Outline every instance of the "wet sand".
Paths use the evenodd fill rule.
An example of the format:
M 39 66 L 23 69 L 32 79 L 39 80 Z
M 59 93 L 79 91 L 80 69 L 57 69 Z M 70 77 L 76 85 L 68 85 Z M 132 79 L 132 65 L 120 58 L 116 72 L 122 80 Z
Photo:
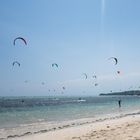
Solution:
M 10 138 L 7 139 L 12 140 L 120 140 L 118 139 L 125 140 L 140 140 L 140 116 L 139 114 L 135 115 L 136 114 L 132 115 L 129 115 L 121 117 L 106 119 L 92 123 L 87 123 L 79 125 L 76 125 L 72 127 L 67 126 L 61 129 L 57 129 L 53 131 L 37 133 L 38 134 L 31 134 L 20 137 Z

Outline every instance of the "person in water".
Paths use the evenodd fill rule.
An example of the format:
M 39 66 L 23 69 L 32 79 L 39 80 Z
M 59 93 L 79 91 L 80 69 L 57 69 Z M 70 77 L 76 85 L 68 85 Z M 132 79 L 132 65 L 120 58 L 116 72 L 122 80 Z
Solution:
M 119 108 L 121 108 L 121 99 L 119 99 L 118 102 Z

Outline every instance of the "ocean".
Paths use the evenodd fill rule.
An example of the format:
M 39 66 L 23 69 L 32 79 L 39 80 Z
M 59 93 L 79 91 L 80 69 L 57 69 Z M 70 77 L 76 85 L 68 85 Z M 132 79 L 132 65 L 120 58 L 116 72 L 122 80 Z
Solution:
M 107 97 L 103 96 L 95 97 L 90 96 L 86 97 L 63 97 L 65 96 L 57 97 L 52 97 L 48 96 L 50 97 L 0 97 L 0 138 L 5 138 L 9 137 L 13 135 L 17 136 L 29 133 L 36 133 L 47 128 L 48 126 L 49 130 L 56 127 L 58 123 L 60 128 L 62 123 L 71 122 L 76 121 L 74 120 L 95 119 L 100 118 L 120 115 L 140 111 L 140 98 L 139 96 L 131 97 L 133 96 L 111 97 Z M 120 108 L 119 109 L 118 100 L 121 99 L 122 103 L 122 107 Z M 17 132 L 17 128 L 19 132 Z

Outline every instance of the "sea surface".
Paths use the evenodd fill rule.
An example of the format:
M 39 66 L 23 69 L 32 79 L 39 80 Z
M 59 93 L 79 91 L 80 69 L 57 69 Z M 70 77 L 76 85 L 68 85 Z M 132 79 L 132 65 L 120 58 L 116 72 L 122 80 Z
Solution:
M 58 123 L 75 120 L 89 118 L 96 118 L 105 116 L 118 115 L 132 112 L 136 111 L 140 111 L 140 98 L 139 96 L 135 96 L 113 97 L 104 97 L 106 96 L 94 97 L 91 96 L 87 97 L 0 97 L 0 133 L 6 132 L 6 130 L 14 129 L 16 128 L 28 126 L 32 126 L 32 128 L 35 128 L 34 125 L 41 124 L 46 124 Z M 122 107 L 120 108 L 119 109 L 118 100 L 121 99 L 122 101 Z M 37 133 L 38 129 L 42 129 L 39 127 L 35 129 Z M 2 137 L 6 137 L 7 133 Z

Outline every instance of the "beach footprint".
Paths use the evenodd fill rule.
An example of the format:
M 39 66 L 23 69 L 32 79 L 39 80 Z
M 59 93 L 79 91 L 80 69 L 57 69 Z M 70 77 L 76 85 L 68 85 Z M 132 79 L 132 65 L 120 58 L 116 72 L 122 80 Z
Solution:
M 72 137 L 73 140 L 82 140 L 81 137 Z

